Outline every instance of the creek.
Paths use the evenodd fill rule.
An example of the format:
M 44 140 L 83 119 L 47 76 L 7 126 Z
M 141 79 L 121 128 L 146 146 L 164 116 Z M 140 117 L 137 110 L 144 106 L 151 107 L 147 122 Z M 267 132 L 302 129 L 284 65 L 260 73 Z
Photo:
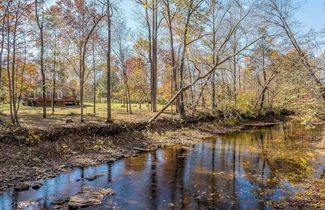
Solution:
M 26 191 L 17 191 L 11 190 L 0 194 L 0 209 L 6 210 L 15 209 L 53 209 L 52 201 L 67 198 L 78 193 L 83 186 L 94 186 L 102 188 L 111 188 L 115 194 L 106 196 L 101 204 L 89 207 L 88 209 L 237 209 L 270 209 L 268 202 L 278 200 L 300 190 L 293 185 L 297 183 L 305 182 L 308 178 L 321 175 L 325 168 L 325 159 L 324 154 L 315 152 L 314 148 L 324 137 L 324 131 L 323 127 L 307 129 L 302 126 L 291 123 L 283 123 L 272 127 L 262 128 L 255 128 L 236 132 L 232 132 L 220 137 L 212 136 L 195 145 L 187 146 L 178 146 L 162 148 L 155 151 L 140 154 L 135 157 L 126 158 L 112 163 L 75 169 L 69 172 L 60 174 L 54 178 L 39 181 L 43 186 L 39 189 L 35 190 L 31 188 Z

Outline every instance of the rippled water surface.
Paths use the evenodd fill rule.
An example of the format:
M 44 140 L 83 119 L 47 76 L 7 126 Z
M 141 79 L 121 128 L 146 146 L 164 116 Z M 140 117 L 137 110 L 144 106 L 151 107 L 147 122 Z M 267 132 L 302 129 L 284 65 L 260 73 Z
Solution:
M 23 192 L 8 191 L 0 195 L 0 209 L 10 210 L 19 207 L 23 209 L 46 209 L 51 208 L 51 202 L 56 199 L 65 198 L 78 193 L 83 185 L 96 186 L 104 188 L 112 188 L 116 194 L 107 197 L 102 205 L 95 206 L 88 209 L 104 209 L 108 208 L 127 209 L 244 209 L 252 208 L 267 209 L 267 201 L 276 200 L 284 196 L 290 196 L 291 192 L 298 190 L 292 187 L 292 183 L 302 182 L 310 176 L 317 175 L 325 169 L 324 156 L 313 151 L 311 142 L 318 142 L 324 135 L 323 129 L 307 130 L 299 126 L 288 123 L 269 128 L 254 129 L 230 133 L 223 137 L 212 137 L 198 144 L 188 147 L 175 147 L 162 149 L 134 157 L 123 159 L 110 164 L 104 164 L 92 167 L 79 168 L 67 173 L 63 173 L 56 177 L 40 181 L 45 184 L 38 190 L 31 189 Z M 92 177 L 98 175 L 97 179 L 93 181 L 88 181 L 82 178 Z

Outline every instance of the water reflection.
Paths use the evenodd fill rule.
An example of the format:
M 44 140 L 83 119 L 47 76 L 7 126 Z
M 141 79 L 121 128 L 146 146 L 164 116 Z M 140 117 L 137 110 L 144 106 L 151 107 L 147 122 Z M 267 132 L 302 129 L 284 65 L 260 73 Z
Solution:
M 322 129 L 306 130 L 288 123 L 271 128 L 255 129 L 231 133 L 221 138 L 213 137 L 203 143 L 188 147 L 160 149 L 154 152 L 118 161 L 114 163 L 76 169 L 68 173 L 64 173 L 55 178 L 42 181 L 44 185 L 38 190 L 31 190 L 23 192 L 17 192 L 9 191 L 0 195 L 0 209 L 14 209 L 18 206 L 24 209 L 50 208 L 51 202 L 57 199 L 65 198 L 75 194 L 85 185 L 112 188 L 116 194 L 107 198 L 103 204 L 89 209 L 99 209 L 116 207 L 123 209 L 228 209 L 245 209 L 250 208 L 267 209 L 266 201 L 271 200 L 276 200 L 283 196 L 289 195 L 294 189 L 290 186 L 290 182 L 302 181 L 323 166 L 322 157 L 311 155 L 307 148 L 306 141 L 316 139 L 323 135 Z M 89 181 L 83 178 L 97 176 L 97 180 Z

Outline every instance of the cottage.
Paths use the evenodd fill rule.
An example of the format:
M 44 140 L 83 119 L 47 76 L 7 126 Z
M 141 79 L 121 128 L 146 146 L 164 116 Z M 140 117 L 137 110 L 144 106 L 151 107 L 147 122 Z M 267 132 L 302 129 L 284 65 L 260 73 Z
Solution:
M 76 95 L 76 90 L 73 88 L 64 85 L 60 85 L 62 86 L 56 88 L 54 99 L 54 105 L 57 106 L 70 106 L 79 105 L 79 101 L 77 96 Z M 43 94 L 41 85 L 36 85 L 38 86 L 33 87 L 33 90 L 27 93 L 24 98 L 22 103 L 26 106 L 33 106 L 38 107 L 42 106 L 43 102 Z M 52 105 L 52 101 L 53 93 L 52 89 L 49 88 L 46 92 L 46 106 L 49 107 Z

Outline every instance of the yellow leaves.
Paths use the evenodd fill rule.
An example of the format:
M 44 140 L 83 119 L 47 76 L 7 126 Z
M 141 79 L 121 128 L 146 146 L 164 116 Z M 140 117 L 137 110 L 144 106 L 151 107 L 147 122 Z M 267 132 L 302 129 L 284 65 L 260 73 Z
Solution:
M 30 75 L 37 74 L 37 69 L 35 64 L 29 63 L 27 65 L 26 63 L 25 69 L 26 73 Z
M 149 1 L 151 0 L 141 0 L 141 4 L 143 5 L 144 9 L 146 9 L 146 10 L 150 8 L 152 5 L 154 1 L 154 0 Z
M 306 159 L 301 157 L 299 160 L 304 164 L 308 163 L 307 162 L 307 160 Z

